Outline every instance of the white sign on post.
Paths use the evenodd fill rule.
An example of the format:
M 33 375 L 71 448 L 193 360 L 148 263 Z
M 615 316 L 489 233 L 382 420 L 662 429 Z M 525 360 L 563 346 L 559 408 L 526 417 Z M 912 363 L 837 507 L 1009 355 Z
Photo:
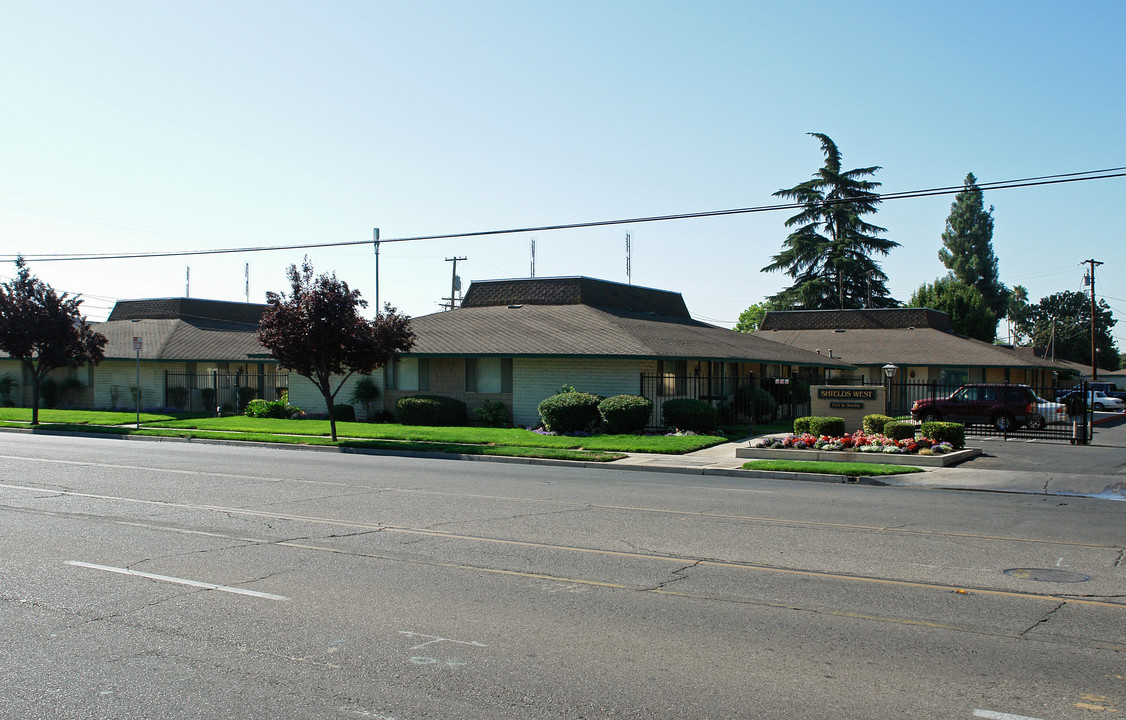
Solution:
M 143 349 L 143 341 L 141 337 L 133 337 L 133 347 L 134 351 L 140 353 Z

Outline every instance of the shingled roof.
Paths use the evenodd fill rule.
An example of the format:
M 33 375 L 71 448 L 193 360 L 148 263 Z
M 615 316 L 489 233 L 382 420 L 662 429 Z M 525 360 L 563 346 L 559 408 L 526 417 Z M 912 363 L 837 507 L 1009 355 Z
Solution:
M 953 333 L 946 313 L 926 308 L 895 308 L 891 309 L 795 311 L 768 312 L 755 335 L 798 348 L 826 353 L 858 366 L 882 365 L 889 362 L 901 365 L 937 367 L 987 367 L 1024 369 L 1041 368 L 1058 369 L 1056 363 L 1004 346 L 996 345 Z
M 766 313 L 760 325 L 759 330 L 889 329 L 894 328 L 905 329 L 930 328 L 949 333 L 953 332 L 948 316 L 931 308 L 904 308 L 827 310 L 785 311 L 771 311 Z
M 577 276 L 569 277 L 474 281 L 461 303 L 462 308 L 518 305 L 586 305 L 600 308 L 651 313 L 672 317 L 687 318 L 691 317 L 680 293 Z
M 679 293 L 637 287 L 582 277 L 473 282 L 460 309 L 414 318 L 411 325 L 418 339 L 408 355 L 435 356 L 467 356 L 696 359 L 847 368 L 848 363 L 692 319 Z
M 132 344 L 132 337 L 141 337 L 143 341 L 141 359 L 152 360 L 185 361 L 246 362 L 252 355 L 256 361 L 263 361 L 268 352 L 256 340 L 256 331 L 266 305 L 190 298 L 162 298 L 118 301 L 106 322 L 92 324 L 93 328 L 107 337 L 106 359 L 132 359 L 136 357 Z

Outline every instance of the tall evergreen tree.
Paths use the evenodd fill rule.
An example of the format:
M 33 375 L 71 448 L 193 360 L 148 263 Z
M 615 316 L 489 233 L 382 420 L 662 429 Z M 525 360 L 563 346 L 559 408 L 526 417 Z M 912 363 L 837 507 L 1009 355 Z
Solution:
M 782 271 L 795 280 L 792 285 L 769 299 L 783 306 L 805 309 L 823 309 L 875 307 L 892 307 L 900 304 L 891 297 L 886 285 L 888 279 L 872 255 L 885 255 L 900 243 L 879 237 L 886 229 L 866 222 L 862 216 L 875 212 L 880 200 L 877 190 L 881 183 L 869 179 L 879 170 L 878 166 L 841 171 L 841 152 L 829 137 L 820 133 L 808 133 L 820 141 L 826 164 L 808 180 L 791 188 L 777 191 L 774 196 L 790 199 L 802 206 L 802 211 L 787 220 L 785 226 L 793 230 L 783 244 L 783 249 L 763 271 Z
M 999 318 L 1006 315 L 1009 290 L 999 281 L 997 259 L 991 246 L 994 226 L 992 205 L 987 212 L 984 206 L 982 190 L 976 185 L 976 178 L 971 171 L 965 178 L 963 191 L 956 195 L 942 235 L 943 247 L 938 254 L 939 258 L 959 281 L 976 287 L 995 316 Z

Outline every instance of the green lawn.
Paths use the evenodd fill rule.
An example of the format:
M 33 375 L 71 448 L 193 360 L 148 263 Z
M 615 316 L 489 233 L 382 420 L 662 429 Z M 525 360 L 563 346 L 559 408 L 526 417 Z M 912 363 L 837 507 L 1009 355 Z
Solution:
M 91 424 L 116 425 L 136 422 L 137 416 L 136 411 L 95 411 L 50 409 L 40 408 L 39 413 L 39 423 Z M 28 408 L 0 407 L 0 421 L 29 423 L 32 418 L 32 410 Z M 141 412 L 141 423 L 158 422 L 177 419 L 177 415 L 145 413 Z
M 853 477 L 879 476 L 923 472 L 921 468 L 911 466 L 871 463 L 819 461 L 777 460 L 753 460 L 743 464 L 742 468 L 749 470 L 765 470 L 843 475 Z
M 510 447 L 598 450 L 608 452 L 635 452 L 669 454 L 683 454 L 725 442 L 726 438 L 715 436 L 671 436 L 599 435 L 587 437 L 548 436 L 521 429 L 466 427 L 439 427 L 350 422 L 337 422 L 338 437 L 348 439 L 413 441 L 461 444 L 487 444 Z M 153 427 L 218 431 L 233 433 L 263 433 L 276 435 L 329 436 L 330 429 L 328 420 L 291 420 L 247 418 L 243 415 L 215 418 L 200 418 L 188 420 L 169 420 L 151 424 Z
M 726 442 L 726 438 L 715 436 L 670 436 L 598 435 L 585 438 L 543 435 L 522 429 L 408 426 L 351 422 L 339 422 L 337 426 L 339 440 L 334 444 L 346 447 L 524 457 L 605 462 L 621 458 L 623 453 L 683 454 Z M 109 434 L 129 434 L 313 445 L 332 445 L 328 420 L 296 420 L 256 419 L 243 416 L 185 418 L 162 414 L 141 413 L 142 429 L 130 428 L 137 414 L 126 412 L 41 409 L 40 428 L 44 430 L 94 432 Z M 30 408 L 0 408 L 0 427 L 26 427 L 31 418 Z

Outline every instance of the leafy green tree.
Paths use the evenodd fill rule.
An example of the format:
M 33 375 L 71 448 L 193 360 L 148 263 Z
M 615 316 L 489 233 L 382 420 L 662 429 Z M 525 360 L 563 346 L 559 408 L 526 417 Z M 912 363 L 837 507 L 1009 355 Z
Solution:
M 990 311 L 980 293 L 976 288 L 948 275 L 938 279 L 932 284 L 924 284 L 918 288 L 912 296 L 910 303 L 912 307 L 926 307 L 946 313 L 949 317 L 954 331 L 963 335 L 987 342 L 994 342 L 998 318 Z
M 1006 310 L 1006 319 L 1009 331 L 1010 342 L 1017 343 L 1024 339 L 1016 330 L 1028 308 L 1028 293 L 1026 288 L 1020 285 L 1016 285 L 1010 290 Z
M 1091 307 L 1089 295 L 1076 291 L 1064 291 L 1041 299 L 1036 305 L 1029 305 L 1018 325 L 1018 331 L 1030 338 L 1033 346 L 1054 350 L 1054 357 L 1088 365 L 1091 361 Z M 1105 300 L 1099 300 L 1096 305 L 1096 323 L 1095 344 L 1098 354 L 1098 364 L 1101 369 L 1116 370 L 1121 367 L 1121 359 L 1111 330 L 1117 322 Z
M 744 333 L 749 333 L 757 331 L 767 312 L 784 309 L 777 303 L 768 300 L 762 302 L 753 304 L 741 313 L 737 322 L 734 327 L 734 330 Z
M 992 215 L 994 207 L 985 210 L 982 191 L 977 187 L 974 173 L 968 173 L 964 182 L 964 190 L 956 195 L 942 235 L 943 247 L 938 254 L 939 258 L 957 279 L 978 289 L 990 309 L 997 318 L 1005 316 L 1009 291 L 999 280 L 997 259 L 992 246 L 994 223 Z
M 51 286 L 32 275 L 23 258 L 16 257 L 17 277 L 0 286 L 0 349 L 22 362 L 32 380 L 32 425 L 37 425 L 40 397 L 49 373 L 54 369 L 99 363 L 103 358 L 107 338 L 92 329 L 80 311 L 81 299 L 64 292 L 60 297 Z
M 793 200 L 802 207 L 802 211 L 786 220 L 785 227 L 793 229 L 783 244 L 783 249 L 763 271 L 767 272 L 782 271 L 795 280 L 792 285 L 769 299 L 785 306 L 806 309 L 824 309 L 898 306 L 886 287 L 887 277 L 871 255 L 887 255 L 898 243 L 878 236 L 887 230 L 862 220 L 863 216 L 874 212 L 881 199 L 876 191 L 881 183 L 868 179 L 879 170 L 878 166 L 841 171 L 841 152 L 828 136 L 818 133 L 809 133 L 821 142 L 826 163 L 810 179 L 791 188 L 777 191 L 775 196 Z
M 314 279 L 312 266 L 306 258 L 300 270 L 294 264 L 289 267 L 290 294 L 267 292 L 268 305 L 260 322 L 257 338 L 283 368 L 290 369 L 311 380 L 324 397 L 329 417 L 332 441 L 337 440 L 334 404 L 335 396 L 353 373 L 368 374 L 412 347 L 415 339 L 408 316 L 398 314 L 390 305 L 372 321 L 363 318 L 357 310 L 368 305 L 357 290 L 350 290 L 347 284 L 333 275 L 323 274 Z M 332 384 L 333 376 L 343 376 L 334 389 Z

